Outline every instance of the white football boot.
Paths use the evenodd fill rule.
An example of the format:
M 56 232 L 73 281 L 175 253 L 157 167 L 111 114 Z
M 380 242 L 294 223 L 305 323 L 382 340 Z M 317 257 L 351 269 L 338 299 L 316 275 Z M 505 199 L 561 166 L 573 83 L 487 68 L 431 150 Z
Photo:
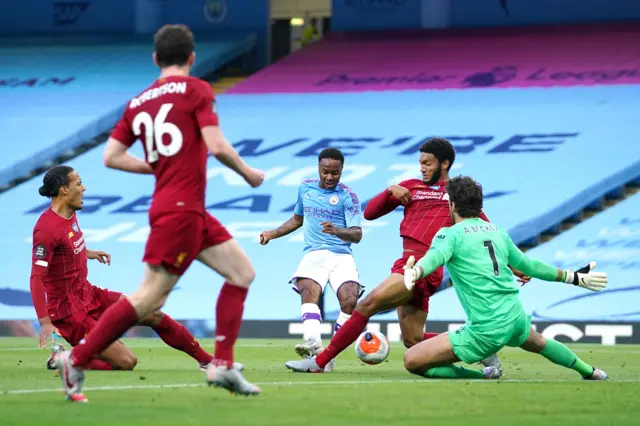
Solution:
M 245 379 L 240 371 L 235 368 L 228 368 L 225 366 L 221 366 L 210 363 L 207 369 L 207 376 L 206 381 L 211 386 L 223 388 L 234 394 L 249 396 L 258 395 L 260 392 L 260 388 L 256 385 L 249 382 Z

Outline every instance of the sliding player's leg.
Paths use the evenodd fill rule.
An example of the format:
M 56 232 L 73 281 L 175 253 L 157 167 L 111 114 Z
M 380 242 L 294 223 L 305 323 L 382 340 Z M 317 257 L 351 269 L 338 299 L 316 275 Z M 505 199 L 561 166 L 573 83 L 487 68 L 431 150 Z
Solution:
M 405 353 L 404 360 L 405 368 L 411 373 L 428 378 L 445 378 L 454 379 L 458 378 L 473 379 L 488 379 L 500 377 L 501 373 L 497 367 L 487 367 L 483 370 L 476 370 L 454 365 L 455 362 L 462 361 L 471 364 L 479 361 L 487 357 L 487 353 L 495 353 L 500 347 L 483 339 L 469 326 L 465 326 L 453 332 L 443 333 L 431 339 L 422 342 L 412 347 Z
M 561 366 L 572 369 L 579 373 L 584 379 L 591 380 L 607 380 L 609 376 L 603 371 L 593 367 L 583 361 L 565 345 L 555 340 L 546 338 L 532 328 L 531 328 L 528 335 L 522 337 L 526 339 L 523 344 L 521 337 L 519 346 L 515 341 L 511 346 L 518 346 L 527 351 L 540 354 L 552 362 Z
M 222 387 L 232 392 L 245 395 L 257 395 L 260 391 L 259 387 L 246 381 L 239 370 L 233 367 L 233 350 L 240 331 L 245 301 L 249 287 L 255 278 L 255 271 L 247 255 L 238 243 L 217 220 L 207 214 L 206 235 L 203 242 L 204 249 L 199 253 L 197 259 L 214 270 L 224 278 L 225 282 L 220 292 L 216 306 L 216 331 L 214 360 L 209 366 L 207 372 L 207 380 L 209 384 L 218 387 Z
M 297 372 L 317 372 L 324 371 L 325 366 L 340 353 L 354 342 L 365 329 L 370 318 L 378 312 L 395 308 L 407 302 L 411 297 L 413 293 L 406 288 L 403 275 L 394 273 L 373 290 L 358 303 L 351 318 L 337 331 L 327 348 L 315 358 L 298 361 L 290 361 L 285 364 L 287 368 Z
M 169 346 L 185 353 L 197 361 L 202 371 L 206 370 L 207 365 L 212 362 L 213 356 L 204 350 L 196 339 L 184 326 L 162 311 L 158 310 L 151 313 L 141 320 L 139 325 L 147 326 L 153 329 L 163 341 Z
M 138 323 L 139 319 L 162 307 L 171 291 L 179 279 L 178 275 L 169 274 L 162 266 L 153 266 L 145 263 L 145 271 L 143 280 L 139 289 L 130 296 L 122 298 L 105 311 L 95 326 L 81 342 L 70 351 L 64 351 L 56 354 L 53 363 L 60 373 L 62 379 L 64 392 L 71 401 L 86 402 L 86 397 L 81 393 L 84 380 L 84 370 L 93 359 L 104 351 L 130 328 Z

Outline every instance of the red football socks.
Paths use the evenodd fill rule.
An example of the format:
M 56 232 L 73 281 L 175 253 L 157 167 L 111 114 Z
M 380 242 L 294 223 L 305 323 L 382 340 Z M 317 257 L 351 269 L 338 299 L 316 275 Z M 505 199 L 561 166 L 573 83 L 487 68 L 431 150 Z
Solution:
M 216 308 L 216 326 L 215 347 L 214 362 L 231 368 L 233 363 L 233 348 L 239 334 L 242 321 L 245 300 L 247 295 L 248 289 L 225 282 L 218 297 Z
M 365 329 L 370 318 L 355 310 L 350 319 L 345 322 L 336 333 L 331 340 L 327 348 L 317 356 L 316 361 L 317 365 L 321 368 L 324 368 L 328 362 L 334 358 L 356 340 Z
M 105 311 L 93 330 L 78 345 L 73 348 L 71 355 L 73 365 L 83 368 L 85 368 L 94 357 L 102 352 L 109 346 L 122 336 L 128 329 L 135 325 L 138 321 L 137 313 L 127 298 L 123 297 Z
M 204 351 L 198 342 L 185 327 L 177 322 L 166 313 L 161 321 L 158 325 L 151 327 L 168 346 L 186 353 L 196 360 L 201 364 L 206 364 L 211 363 L 213 356 Z
M 94 358 L 85 366 L 85 370 L 103 370 L 105 371 L 110 370 L 114 370 L 114 367 L 108 362 L 104 360 L 98 358 Z

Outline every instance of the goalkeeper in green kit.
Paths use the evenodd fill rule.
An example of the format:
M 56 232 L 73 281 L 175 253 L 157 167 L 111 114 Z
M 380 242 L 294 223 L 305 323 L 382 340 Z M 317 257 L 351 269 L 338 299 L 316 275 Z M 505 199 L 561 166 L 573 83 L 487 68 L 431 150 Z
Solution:
M 469 369 L 453 364 L 459 360 L 471 365 L 496 353 L 505 346 L 518 347 L 530 352 L 538 353 L 554 363 L 574 370 L 587 380 L 607 380 L 606 373 L 587 364 L 560 342 L 545 338 L 531 327 L 531 317 L 526 314 L 518 297 L 519 291 L 508 265 L 521 271 L 526 275 L 548 281 L 559 281 L 598 292 L 607 286 L 607 273 L 594 272 L 595 261 L 576 271 L 559 269 L 529 258 L 521 252 L 502 228 L 478 218 L 482 210 L 483 195 L 481 186 L 469 177 L 455 177 L 447 185 L 450 212 L 454 226 L 440 229 L 434 238 L 430 250 L 416 264 L 413 258 L 408 259 L 404 274 L 406 286 L 411 289 L 417 280 L 429 274 L 442 264 L 446 265 L 452 279 L 456 293 L 467 315 L 467 323 L 459 329 L 422 342 L 410 348 L 404 355 L 405 368 L 412 373 L 429 378 L 456 378 L 479 379 L 501 376 L 495 372 Z M 487 367 L 483 370 L 496 369 L 501 367 Z

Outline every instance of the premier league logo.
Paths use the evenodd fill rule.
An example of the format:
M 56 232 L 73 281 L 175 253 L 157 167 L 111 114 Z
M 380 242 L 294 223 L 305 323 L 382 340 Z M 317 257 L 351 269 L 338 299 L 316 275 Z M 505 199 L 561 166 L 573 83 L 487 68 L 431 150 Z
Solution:
M 76 232 L 80 231 L 79 230 L 77 223 L 73 223 L 72 225 L 72 229 Z
M 226 18 L 228 10 L 227 1 L 225 0 L 205 0 L 204 5 L 204 16 L 207 21 L 211 23 L 217 24 L 222 22 Z

